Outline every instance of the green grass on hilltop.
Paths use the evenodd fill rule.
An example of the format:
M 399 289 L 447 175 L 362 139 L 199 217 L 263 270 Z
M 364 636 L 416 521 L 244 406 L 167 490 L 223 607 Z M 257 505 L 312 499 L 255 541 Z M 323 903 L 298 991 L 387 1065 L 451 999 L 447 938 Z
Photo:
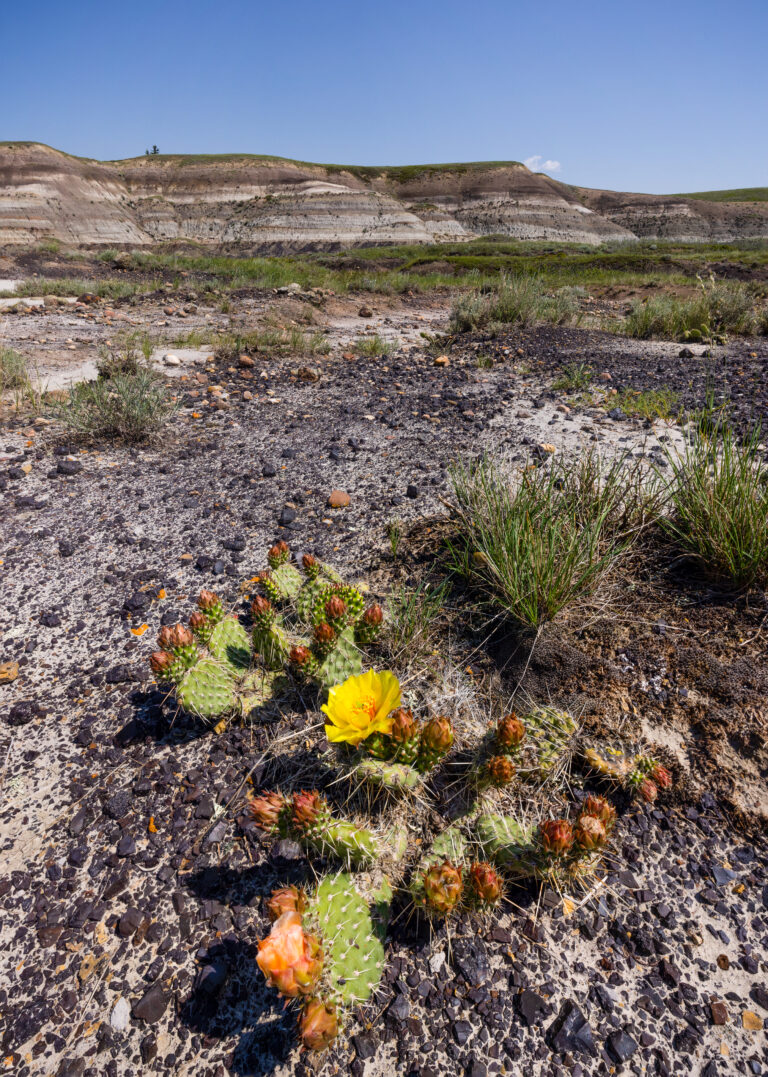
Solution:
M 713 202 L 759 202 L 768 201 L 768 187 L 753 187 L 747 188 L 689 193 L 674 196 Z

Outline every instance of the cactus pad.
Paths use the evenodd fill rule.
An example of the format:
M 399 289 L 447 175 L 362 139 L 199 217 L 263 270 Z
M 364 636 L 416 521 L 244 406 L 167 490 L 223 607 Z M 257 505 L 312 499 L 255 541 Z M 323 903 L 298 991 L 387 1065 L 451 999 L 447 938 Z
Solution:
M 454 824 L 437 836 L 414 870 L 410 884 L 411 894 L 416 904 L 424 905 L 424 892 L 423 875 L 434 865 L 447 861 L 456 866 L 461 865 L 465 859 L 466 851 L 466 839 L 462 830 L 458 824 Z
M 323 687 L 331 687 L 336 684 L 342 683 L 350 677 L 358 675 L 362 672 L 362 655 L 355 643 L 352 629 L 346 629 L 339 637 L 333 649 L 321 663 L 318 668 L 316 678 Z
M 379 983 L 384 964 L 383 931 L 386 925 L 387 888 L 381 890 L 374 900 L 374 916 L 366 901 L 358 893 L 352 877 L 344 873 L 322 879 L 310 904 L 308 919 L 315 920 L 324 951 L 323 980 L 331 999 L 339 1004 L 352 1005 L 367 1001 Z
M 576 723 L 568 713 L 552 707 L 537 707 L 524 717 L 524 723 L 529 735 L 528 743 L 536 748 L 536 768 L 540 776 L 546 776 L 553 772 L 567 753 L 571 739 L 576 731 Z
M 251 660 L 251 650 L 249 637 L 246 631 L 235 617 L 227 617 L 221 621 L 211 630 L 208 641 L 208 648 L 212 655 L 232 668 L 235 675 L 241 675 L 243 671 L 249 668 Z
M 370 785 L 395 793 L 414 792 L 422 785 L 421 775 L 411 766 L 400 763 L 391 763 L 373 758 L 363 758 L 358 762 L 353 771 L 353 776 L 358 777 Z
M 213 658 L 202 658 L 183 676 L 176 689 L 176 696 L 181 706 L 191 713 L 197 714 L 204 718 L 211 718 L 221 715 L 234 708 L 236 704 L 235 682 L 231 672 L 228 668 Z
M 486 855 L 502 868 L 524 875 L 533 874 L 535 865 L 534 828 L 525 828 L 511 817 L 498 815 L 480 815 L 476 821 L 475 828 L 476 835 Z
M 288 562 L 283 562 L 269 574 L 270 588 L 270 596 L 276 601 L 286 602 L 296 599 L 304 583 L 304 578 L 295 566 Z
M 289 646 L 285 632 L 281 625 L 275 623 L 267 628 L 262 629 L 257 627 L 253 628 L 253 645 L 263 664 L 267 669 L 274 670 L 282 669 L 288 658 Z
M 347 821 L 335 820 L 329 817 L 320 820 L 297 836 L 299 841 L 321 856 L 330 856 L 341 862 L 356 867 L 360 867 L 373 863 L 380 854 L 379 846 L 372 832 Z

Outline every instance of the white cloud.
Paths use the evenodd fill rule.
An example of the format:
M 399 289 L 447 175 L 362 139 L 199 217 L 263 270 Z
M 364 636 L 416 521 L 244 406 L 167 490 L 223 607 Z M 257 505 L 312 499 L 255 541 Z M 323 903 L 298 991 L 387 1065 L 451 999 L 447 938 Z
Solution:
M 557 173 L 561 171 L 561 164 L 558 160 L 548 159 L 544 160 L 542 155 L 533 155 L 523 162 L 531 171 L 538 172 Z

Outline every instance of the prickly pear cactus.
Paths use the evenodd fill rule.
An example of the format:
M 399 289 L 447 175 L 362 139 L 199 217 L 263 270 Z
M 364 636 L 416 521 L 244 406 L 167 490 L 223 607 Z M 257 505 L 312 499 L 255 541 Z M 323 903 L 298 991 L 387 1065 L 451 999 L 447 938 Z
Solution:
M 351 778 L 358 778 L 364 782 L 392 793 L 414 793 L 422 786 L 423 782 L 422 776 L 410 765 L 398 763 L 393 763 L 373 758 L 360 758 L 351 770 Z
M 227 664 L 233 671 L 236 676 L 249 668 L 251 663 L 251 649 L 248 634 L 236 617 L 226 617 L 213 627 L 210 633 L 207 645 L 210 652 L 214 657 Z
M 320 993 L 340 1006 L 351 1006 L 367 1001 L 379 983 L 384 966 L 384 939 L 391 900 L 391 889 L 386 882 L 372 900 L 373 908 L 357 891 L 354 879 L 345 872 L 322 879 L 305 915 L 322 941 L 324 956 Z
M 176 687 L 176 696 L 183 709 L 207 719 L 213 718 L 234 709 L 237 704 L 236 683 L 231 670 L 218 660 L 211 658 L 202 658 L 184 674 Z
M 545 777 L 554 772 L 567 756 L 577 727 L 574 720 L 569 713 L 547 706 L 535 708 L 522 719 L 529 736 L 528 743 L 535 753 L 534 773 L 541 777 Z
M 424 908 L 428 903 L 425 888 L 425 879 L 430 869 L 437 865 L 448 864 L 461 871 L 466 858 L 467 842 L 462 829 L 457 823 L 449 827 L 436 837 L 427 851 L 421 858 L 413 872 L 410 884 L 410 892 L 415 904 Z
M 352 629 L 345 629 L 338 637 L 334 647 L 318 666 L 315 678 L 323 687 L 329 688 L 336 684 L 342 683 L 350 677 L 360 674 L 362 670 L 362 655 L 354 640 Z
M 533 842 L 534 829 L 521 826 L 514 818 L 499 815 L 486 814 L 478 817 L 475 823 L 475 834 L 484 854 L 504 869 L 523 876 L 534 874 L 535 854 Z

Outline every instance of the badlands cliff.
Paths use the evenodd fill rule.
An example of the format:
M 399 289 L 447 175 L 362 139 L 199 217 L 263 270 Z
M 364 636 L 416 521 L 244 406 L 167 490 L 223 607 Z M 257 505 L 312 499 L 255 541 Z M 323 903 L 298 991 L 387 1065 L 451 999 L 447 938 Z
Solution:
M 768 237 L 768 202 L 719 202 L 675 196 L 637 195 L 570 187 L 513 161 L 382 169 L 319 165 L 274 158 L 244 155 L 200 156 L 152 156 L 105 163 L 71 156 L 39 143 L 0 143 L 0 245 L 29 245 L 51 237 L 72 245 L 139 246 L 170 240 L 242 245 L 246 250 L 263 253 L 371 245 L 458 241 L 489 234 L 595 244 L 612 239 L 650 238 L 721 241 L 749 237 Z

